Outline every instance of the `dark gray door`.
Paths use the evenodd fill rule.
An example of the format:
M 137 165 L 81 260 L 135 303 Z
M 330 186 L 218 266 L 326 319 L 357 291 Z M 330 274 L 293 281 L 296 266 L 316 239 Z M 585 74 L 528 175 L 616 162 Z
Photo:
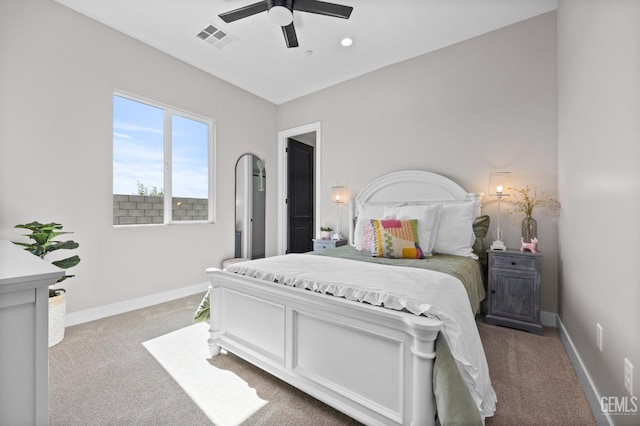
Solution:
M 289 138 L 287 145 L 288 179 L 287 203 L 288 209 L 288 242 L 287 253 L 304 253 L 313 249 L 314 211 L 314 196 L 313 192 L 314 184 L 314 148 Z

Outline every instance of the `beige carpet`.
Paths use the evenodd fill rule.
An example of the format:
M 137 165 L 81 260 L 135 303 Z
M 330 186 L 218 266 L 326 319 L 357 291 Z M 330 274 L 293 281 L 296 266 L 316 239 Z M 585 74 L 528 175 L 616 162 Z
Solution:
M 268 374 L 232 354 L 224 352 L 216 357 L 210 357 L 207 343 L 208 335 L 208 325 L 200 323 L 186 327 L 143 343 L 144 346 L 193 400 L 216 426 L 235 426 L 243 424 L 268 425 L 313 425 L 360 424 L 353 420 Z M 249 418 L 257 413 L 253 419 Z
M 232 426 L 239 425 L 269 402 L 257 396 L 256 391 L 237 375 L 230 371 L 218 368 L 210 363 L 211 358 L 207 344 L 208 334 L 208 324 L 198 323 L 148 341 L 142 344 L 165 369 L 209 418 L 217 426 Z
M 492 326 L 479 321 L 478 325 L 489 366 L 491 379 L 498 398 L 497 410 L 495 416 L 486 420 L 487 426 L 503 425 L 507 426 L 516 425 L 523 426 L 527 425 L 586 426 L 596 424 L 574 370 L 564 350 L 557 332 L 554 328 L 545 327 L 543 336 L 536 335 L 503 327 Z
M 229 354 L 210 359 L 207 346 L 207 325 L 200 324 L 187 327 L 143 344 L 211 420 L 217 426 L 231 426 L 243 424 L 290 424 L 327 425 L 352 423 L 347 417 L 336 419 L 328 418 L 325 406 L 235 356 Z M 498 396 L 498 409 L 495 416 L 487 420 L 487 425 L 596 425 L 584 395 L 555 330 L 547 327 L 544 337 L 502 327 L 496 327 L 480 322 L 479 327 L 487 355 L 494 387 Z M 317 411 L 314 421 L 310 419 L 313 401 Z M 247 420 L 260 411 L 253 421 Z
M 50 350 L 49 424 L 66 426 L 85 425 L 184 425 L 207 426 L 213 424 L 212 418 L 220 422 L 240 422 L 244 425 L 278 426 L 287 425 L 305 426 L 356 425 L 355 421 L 233 355 L 223 355 L 209 359 L 206 344 L 206 330 L 193 328 L 194 333 L 184 341 L 168 342 L 179 359 L 198 352 L 200 359 L 187 363 L 205 369 L 211 364 L 221 374 L 232 375 L 236 386 L 252 398 L 254 406 L 233 419 L 224 420 L 219 414 L 210 414 L 181 378 L 176 378 L 147 349 L 164 337 L 171 339 L 188 325 L 203 295 L 190 297 L 104 319 L 67 328 L 65 339 Z M 489 365 L 492 382 L 498 397 L 497 414 L 487 420 L 487 426 L 508 425 L 595 425 L 584 395 L 555 330 L 547 327 L 543 337 L 512 329 L 478 323 Z M 199 373 L 195 381 L 211 382 Z M 193 350 L 185 346 L 193 343 L 197 349 Z

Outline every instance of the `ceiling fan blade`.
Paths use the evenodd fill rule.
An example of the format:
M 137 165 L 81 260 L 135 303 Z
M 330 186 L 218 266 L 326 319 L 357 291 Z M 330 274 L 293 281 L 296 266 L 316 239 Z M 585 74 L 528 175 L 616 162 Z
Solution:
M 315 0 L 294 0 L 293 6 L 294 10 L 305 12 L 346 19 L 350 17 L 351 12 L 353 11 L 353 7 L 347 6 Z
M 263 12 L 267 11 L 268 6 L 266 1 L 261 1 L 256 3 L 252 4 L 227 12 L 218 15 L 224 22 L 228 23 L 244 18 Z
M 294 48 L 299 46 L 297 37 L 295 29 L 293 22 L 287 26 L 280 27 L 282 28 L 282 29 L 286 44 L 288 48 Z

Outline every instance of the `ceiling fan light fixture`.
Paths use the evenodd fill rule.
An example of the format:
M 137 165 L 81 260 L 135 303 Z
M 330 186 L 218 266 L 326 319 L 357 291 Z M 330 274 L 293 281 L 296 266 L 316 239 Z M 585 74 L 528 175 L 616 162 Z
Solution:
M 293 20 L 293 14 L 291 10 L 284 6 L 277 5 L 279 6 L 274 6 L 269 9 L 268 14 L 271 21 L 281 27 L 287 26 L 291 24 Z
M 354 7 L 317 0 L 294 0 L 275 0 L 262 0 L 255 3 L 226 12 L 219 14 L 219 18 L 226 23 L 229 23 L 261 13 L 265 12 L 269 15 L 269 19 L 277 25 L 281 27 L 287 48 L 292 48 L 299 47 L 296 31 L 293 21 L 293 11 L 302 12 L 324 16 L 345 19 L 349 19 Z

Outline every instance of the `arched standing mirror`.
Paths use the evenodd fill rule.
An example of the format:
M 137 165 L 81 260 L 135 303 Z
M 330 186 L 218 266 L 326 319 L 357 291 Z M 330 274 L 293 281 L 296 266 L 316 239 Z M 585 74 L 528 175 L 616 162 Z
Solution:
M 236 228 L 235 237 L 235 258 L 257 259 L 265 257 L 265 209 L 266 175 L 263 159 L 251 154 L 244 154 L 237 160 L 235 171 L 236 204 L 235 219 Z

